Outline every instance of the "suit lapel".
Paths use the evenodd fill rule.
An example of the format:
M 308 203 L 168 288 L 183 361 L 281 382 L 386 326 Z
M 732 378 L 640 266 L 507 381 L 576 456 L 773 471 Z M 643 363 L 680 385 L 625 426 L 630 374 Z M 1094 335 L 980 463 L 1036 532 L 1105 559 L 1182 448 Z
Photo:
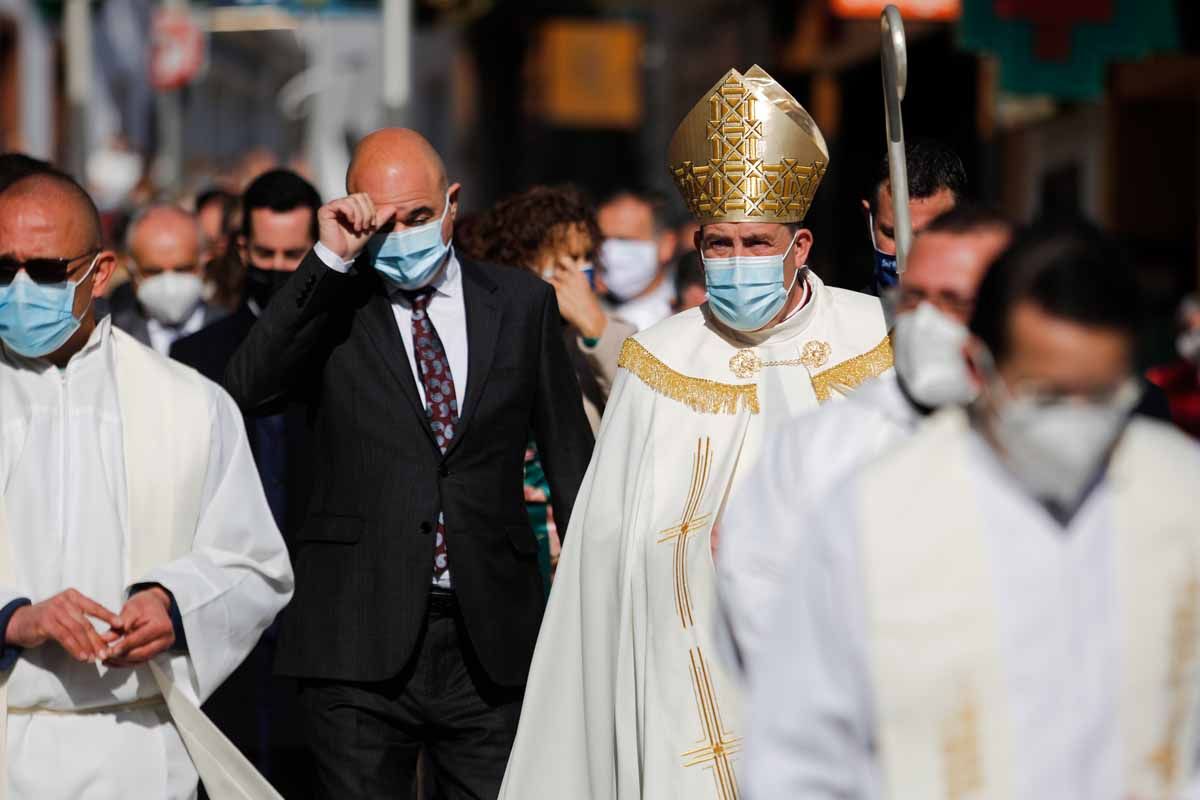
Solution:
M 455 437 L 445 455 L 450 455 L 464 438 L 468 427 L 478 408 L 493 360 L 502 316 L 502 310 L 495 296 L 496 286 L 481 269 L 471 262 L 461 260 L 468 343 L 468 372 L 466 397 L 463 406 L 464 414 L 461 419 Z
M 431 429 L 427 423 L 426 412 L 421 400 L 406 353 L 403 341 L 396 326 L 397 322 L 390 302 L 382 290 L 373 291 L 364 309 L 363 326 L 389 371 L 399 385 L 403 394 L 422 423 L 421 427 L 436 446 Z

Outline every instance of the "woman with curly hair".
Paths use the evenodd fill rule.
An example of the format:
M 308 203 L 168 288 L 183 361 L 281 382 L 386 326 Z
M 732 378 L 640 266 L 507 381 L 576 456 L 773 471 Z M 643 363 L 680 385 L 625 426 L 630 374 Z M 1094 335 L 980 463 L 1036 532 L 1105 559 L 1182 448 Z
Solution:
M 634 326 L 609 316 L 600 303 L 593 286 L 593 264 L 602 239 L 592 205 L 580 191 L 571 187 L 537 186 L 504 200 L 473 222 L 466 244 L 472 258 L 533 271 L 553 286 L 564 322 L 564 337 L 582 392 L 585 411 L 596 432 L 617 368 L 617 361 L 623 340 L 635 332 Z M 547 589 L 560 542 L 554 524 L 549 492 L 534 445 L 531 441 L 526 460 L 526 502 L 539 544 Z

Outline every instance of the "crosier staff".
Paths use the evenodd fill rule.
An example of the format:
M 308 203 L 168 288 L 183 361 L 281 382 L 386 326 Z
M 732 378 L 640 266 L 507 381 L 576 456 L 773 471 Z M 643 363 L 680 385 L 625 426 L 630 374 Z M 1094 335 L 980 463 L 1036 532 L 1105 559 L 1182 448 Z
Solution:
M 907 76 L 907 57 L 905 33 L 900 12 L 896 6 L 888 4 L 881 14 L 881 45 L 882 75 L 890 185 L 894 216 L 894 238 L 896 246 L 897 272 L 903 274 L 912 240 L 912 230 L 909 206 L 907 171 L 901 105 L 905 95 Z

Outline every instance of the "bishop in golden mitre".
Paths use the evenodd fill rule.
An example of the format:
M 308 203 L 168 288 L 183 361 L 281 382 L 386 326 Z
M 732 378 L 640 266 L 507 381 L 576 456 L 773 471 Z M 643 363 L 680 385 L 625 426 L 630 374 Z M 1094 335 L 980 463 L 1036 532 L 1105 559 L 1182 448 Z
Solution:
M 828 165 L 828 149 L 806 109 L 757 65 L 743 74 L 732 69 L 690 110 L 668 147 L 669 170 L 692 215 L 701 223 L 695 242 L 704 262 L 708 301 L 626 339 L 590 467 L 578 496 L 529 676 L 521 721 L 500 797 L 511 799 L 571 798 L 575 800 L 736 798 L 742 731 L 738 682 L 715 642 L 719 615 L 713 561 L 723 504 L 778 427 L 892 368 L 892 353 L 878 299 L 828 286 L 806 264 L 814 238 L 802 222 Z

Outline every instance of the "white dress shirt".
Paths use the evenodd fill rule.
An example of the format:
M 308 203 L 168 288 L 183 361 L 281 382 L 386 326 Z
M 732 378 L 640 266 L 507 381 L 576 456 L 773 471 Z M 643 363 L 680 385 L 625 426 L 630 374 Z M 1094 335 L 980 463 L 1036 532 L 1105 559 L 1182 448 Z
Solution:
M 151 346 L 162 355 L 168 355 L 172 344 L 177 340 L 200 330 L 205 325 L 205 305 L 199 302 L 194 310 L 183 323 L 177 326 L 171 326 L 165 325 L 152 317 L 147 317 L 147 329 Z
M 674 299 L 674 287 L 670 280 L 664 279 L 657 287 L 645 295 L 627 301 L 614 306 L 613 313 L 618 317 L 633 325 L 640 331 L 650 327 L 673 314 L 672 300 Z
M 460 416 L 464 413 L 468 373 L 468 342 L 461 266 L 451 248 L 445 266 L 430 285 L 436 290 L 429 299 L 427 313 L 442 342 L 449 364 Z M 422 403 L 427 404 L 425 390 L 415 355 L 412 328 L 412 307 L 402 290 L 386 282 L 393 312 Z M 319 241 L 314 247 L 314 252 L 327 267 L 342 273 L 348 272 L 354 262 L 342 259 Z M 449 569 L 443 573 L 442 580 L 433 582 L 443 588 L 451 588 L 450 573 Z
M 986 543 L 1004 664 L 1004 675 L 1014 728 L 1014 799 L 1056 798 L 1063 800 L 1120 800 L 1122 748 L 1117 702 L 1120 678 L 1119 603 L 1111 488 L 1102 480 L 1065 527 L 1022 490 L 979 436 L 973 433 L 968 468 Z M 860 503 L 853 481 L 834 494 L 821 513 L 806 515 L 796 521 L 812 528 L 803 555 L 783 559 L 799 571 L 778 593 L 768 619 L 771 633 L 752 672 L 747 751 L 748 796 L 758 800 L 773 798 L 882 798 L 857 513 Z

